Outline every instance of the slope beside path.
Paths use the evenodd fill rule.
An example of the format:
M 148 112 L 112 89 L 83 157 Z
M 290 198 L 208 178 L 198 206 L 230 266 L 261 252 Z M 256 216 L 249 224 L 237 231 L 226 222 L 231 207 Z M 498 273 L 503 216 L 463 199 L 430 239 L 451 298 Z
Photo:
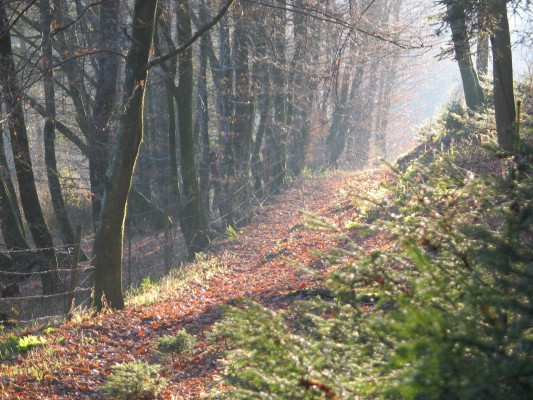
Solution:
M 100 390 L 114 365 L 137 360 L 162 364 L 163 375 L 170 381 L 162 397 L 172 399 L 199 399 L 202 392 L 208 392 L 214 377 L 222 371 L 221 354 L 215 349 L 210 348 L 205 336 L 213 324 L 222 317 L 219 305 L 230 303 L 242 296 L 275 307 L 286 307 L 291 300 L 286 294 L 318 285 L 310 276 L 301 274 L 295 262 L 326 272 L 327 268 L 316 255 L 315 251 L 326 251 L 338 243 L 334 234 L 309 229 L 304 226 L 305 216 L 300 211 L 323 216 L 341 226 L 355 216 L 349 190 L 363 191 L 385 177 L 383 171 L 371 171 L 357 174 L 338 172 L 318 177 L 299 179 L 259 210 L 253 221 L 232 238 L 213 243 L 206 256 L 206 262 L 217 265 L 217 272 L 211 272 L 208 278 L 189 279 L 187 284 L 172 291 L 172 297 L 149 306 L 128 307 L 124 310 L 65 325 L 47 336 L 47 345 L 30 353 L 2 362 L 0 369 L 0 399 L 95 399 L 104 398 Z M 163 362 L 155 357 L 152 350 L 156 347 L 156 340 L 163 335 L 171 335 L 182 328 L 198 337 L 197 355 L 187 360 L 175 362 Z M 380 237 L 371 238 L 367 246 L 378 246 Z

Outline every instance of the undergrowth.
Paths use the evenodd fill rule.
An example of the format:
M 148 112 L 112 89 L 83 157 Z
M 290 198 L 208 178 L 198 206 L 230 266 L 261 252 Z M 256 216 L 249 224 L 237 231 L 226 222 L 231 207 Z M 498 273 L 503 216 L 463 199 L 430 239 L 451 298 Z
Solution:
M 108 376 L 107 381 L 101 390 L 107 395 L 117 399 L 149 399 L 156 398 L 157 394 L 163 389 L 166 383 L 166 379 L 159 376 L 160 366 L 156 364 L 151 364 L 141 361 L 132 362 L 123 364 L 113 367 L 113 372 Z
M 159 302 L 170 299 L 175 296 L 176 290 L 187 287 L 192 283 L 202 284 L 207 281 L 212 277 L 224 271 L 223 263 L 220 263 L 218 259 L 209 257 L 203 253 L 197 253 L 195 261 L 171 270 L 169 274 L 154 283 L 150 278 L 145 279 L 139 287 L 131 290 L 126 295 L 126 302 L 128 306 L 150 305 Z
M 47 343 L 45 337 L 32 335 L 17 336 L 13 334 L 4 336 L 0 342 L 0 360 L 10 355 L 18 353 L 26 352 L 33 348 L 42 346 Z
M 196 336 L 187 333 L 185 329 L 182 329 L 173 336 L 163 336 L 158 339 L 156 343 L 157 345 L 157 349 L 154 353 L 160 358 L 165 359 L 165 355 L 170 355 L 172 362 L 174 363 L 176 357 L 182 357 L 186 353 L 192 354 L 197 341 Z
M 393 168 L 396 179 L 372 197 L 358 195 L 355 204 L 360 213 L 345 229 L 348 237 L 355 237 L 349 244 L 323 257 L 338 267 L 323 284 L 336 295 L 334 301 L 315 299 L 300 302 L 288 310 L 276 311 L 250 301 L 226 308 L 225 319 L 214 328 L 216 340 L 223 339 L 227 349 L 227 366 L 222 378 L 224 389 L 209 394 L 211 399 L 343 399 L 364 398 L 439 399 L 530 399 L 533 387 L 533 153 L 501 158 L 503 153 L 487 142 L 487 138 L 475 121 L 453 125 L 450 129 L 471 131 L 477 134 L 470 142 L 450 146 L 442 151 L 432 150 L 431 157 L 416 157 L 402 170 Z M 391 246 L 367 253 L 360 243 L 374 235 L 384 235 L 391 241 Z M 321 219 L 317 224 L 324 230 L 325 222 Z

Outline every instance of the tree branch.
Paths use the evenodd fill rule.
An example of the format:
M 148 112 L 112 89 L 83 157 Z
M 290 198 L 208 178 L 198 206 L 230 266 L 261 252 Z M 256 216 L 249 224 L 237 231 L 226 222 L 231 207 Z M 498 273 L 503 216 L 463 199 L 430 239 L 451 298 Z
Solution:
M 236 0 L 227 0 L 226 4 L 222 8 L 216 16 L 209 22 L 198 29 L 188 40 L 165 55 L 155 58 L 150 61 L 143 66 L 140 70 L 148 70 L 155 66 L 159 65 L 181 53 L 188 49 L 196 40 L 215 25 L 228 11 L 231 6 Z

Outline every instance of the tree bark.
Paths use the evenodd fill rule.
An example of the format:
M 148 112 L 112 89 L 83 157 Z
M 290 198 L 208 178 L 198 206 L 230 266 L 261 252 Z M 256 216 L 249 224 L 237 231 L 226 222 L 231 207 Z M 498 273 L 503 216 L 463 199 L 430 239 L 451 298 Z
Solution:
M 250 159 L 252 140 L 254 116 L 254 105 L 250 85 L 251 84 L 249 62 L 249 49 L 250 45 L 249 28 L 250 23 L 249 16 L 249 9 L 250 5 L 246 2 L 237 2 L 234 7 L 233 12 L 235 23 L 235 28 L 233 32 L 233 68 L 235 75 L 235 97 L 232 128 L 235 151 L 236 179 L 236 190 L 238 190 L 238 204 L 243 204 L 245 200 L 250 200 Z
M 194 258 L 194 254 L 204 249 L 209 243 L 209 238 L 207 232 L 207 222 L 204 217 L 196 172 L 192 111 L 193 79 L 192 47 L 188 47 L 179 57 L 179 83 L 177 92 L 178 118 L 178 130 L 180 138 L 180 156 L 183 186 L 181 191 L 180 222 L 187 246 L 189 257 Z M 189 0 L 178 0 L 178 41 L 183 44 L 192 34 Z
M 461 74 L 466 104 L 469 109 L 474 110 L 481 106 L 485 100 L 483 92 L 481 87 L 472 61 L 469 41 L 466 24 L 466 17 L 464 9 L 460 3 L 452 2 L 448 7 L 448 15 L 450 26 L 452 33 L 452 39 L 454 44 L 455 54 Z
M 348 110 L 348 97 L 350 85 L 350 72 L 349 68 L 346 68 L 341 79 L 341 88 L 340 97 L 337 105 L 336 105 L 326 142 L 329 148 L 329 154 L 328 163 L 330 167 L 338 168 L 338 162 L 341 155 L 344 150 L 345 141 L 349 123 L 347 114 Z
M 498 141 L 499 145 L 504 149 L 510 152 L 517 152 L 519 144 L 519 137 L 515 129 L 516 115 L 515 102 L 513 88 L 513 75 L 512 52 L 508 19 L 506 5 L 507 1 L 503 0 L 490 0 L 489 4 L 493 23 L 492 29 L 491 40 L 493 64 L 493 80 L 494 102 Z
M 57 271 L 57 263 L 53 240 L 45 220 L 38 197 L 30 154 L 30 150 L 23 109 L 22 107 L 23 95 L 18 85 L 13 57 L 9 22 L 3 0 L 0 2 L 0 79 L 4 88 L 4 95 L 8 117 L 12 149 L 22 207 L 34 241 L 37 247 L 44 256 L 44 260 L 41 271 L 51 271 L 42 275 L 43 294 L 57 293 L 60 289 L 61 282 Z
M 268 66 L 264 60 L 258 57 L 263 57 L 266 52 L 266 38 L 261 37 L 257 37 L 256 46 L 256 53 L 254 57 L 256 60 L 254 67 L 254 89 L 258 91 L 257 102 L 257 106 L 260 118 L 253 145 L 251 160 L 251 167 L 253 179 L 253 186 L 256 197 L 261 201 L 265 196 L 264 188 L 262 182 L 264 174 L 264 162 L 260 157 L 261 150 L 263 143 L 266 130 L 271 122 L 270 99 L 271 86 Z M 264 36 L 263 31 L 257 36 Z
M 273 86 L 272 104 L 274 109 L 273 118 L 273 124 L 270 130 L 272 141 L 271 145 L 272 191 L 277 194 L 285 180 L 286 172 L 286 142 L 287 138 L 286 111 L 286 97 L 287 81 L 285 72 L 287 61 L 285 32 L 287 20 L 286 12 L 283 10 L 275 12 L 274 19 L 274 26 L 273 43 L 275 51 L 275 60 L 271 74 Z
M 93 220 L 95 224 L 99 220 L 101 208 L 101 202 L 104 189 L 104 184 L 109 161 L 109 143 L 112 130 L 111 123 L 111 117 L 115 109 L 117 94 L 117 81 L 119 68 L 119 57 L 113 53 L 119 51 L 119 0 L 106 0 L 100 5 L 99 28 L 99 36 L 97 48 L 102 51 L 98 53 L 97 60 L 98 65 L 96 91 L 93 104 L 92 127 L 88 140 L 90 152 L 89 163 Z
M 3 133 L 0 133 L 0 227 L 7 249 L 16 251 L 29 249 L 24 233 L 24 229 L 15 191 L 10 172 L 5 152 Z
M 43 61 L 43 82 L 45 98 L 45 122 L 43 132 L 44 140 L 45 162 L 50 196 L 55 215 L 60 232 L 63 244 L 73 246 L 76 242 L 75 234 L 69 221 L 58 173 L 55 144 L 56 132 L 56 109 L 55 96 L 54 77 L 52 69 L 49 67 L 53 65 L 52 43 L 50 34 L 52 21 L 52 14 L 49 0 L 41 0 L 40 5 Z M 80 256 L 82 261 L 86 261 L 88 257 L 82 250 Z
M 200 159 L 198 169 L 200 194 L 202 205 L 202 209 L 206 221 L 210 221 L 210 177 L 209 173 L 210 169 L 210 152 L 209 129 L 209 115 L 208 98 L 207 71 L 208 55 L 207 57 L 208 36 L 204 35 L 201 40 L 200 49 L 200 62 L 198 74 L 198 90 L 197 113 L 197 133 L 195 135 L 198 139 L 200 149 L 199 153 Z
M 143 135 L 143 106 L 147 75 L 144 66 L 147 62 L 153 38 L 157 0 L 136 0 L 134 6 L 130 47 L 126 61 L 126 69 L 118 128 L 112 157 L 107 176 L 98 231 L 96 235 L 94 247 L 95 283 L 93 300 L 97 310 L 101 310 L 106 304 L 115 309 L 124 308 L 121 279 L 122 271 L 123 237 L 128 195 L 131 185 L 133 173 Z
M 308 26 L 310 20 L 304 15 L 293 15 L 294 25 L 293 31 L 294 33 L 295 51 L 291 61 L 288 85 L 287 117 L 286 122 L 289 130 L 288 145 L 289 147 L 288 152 L 290 156 L 287 163 L 289 170 L 296 176 L 300 174 L 304 166 L 309 142 L 309 120 L 308 115 L 312 106 L 314 94 L 310 89 L 310 77 L 308 73 L 309 67 L 309 63 L 312 58 L 310 51 L 314 47 L 309 38 L 310 34 Z
M 229 16 L 225 16 L 221 21 L 219 30 L 220 34 L 220 52 L 221 84 L 219 118 L 220 124 L 219 143 L 222 150 L 221 169 L 221 191 L 222 197 L 218 199 L 219 209 L 222 218 L 227 226 L 235 226 L 236 216 L 235 217 L 234 196 L 236 174 L 235 165 L 235 147 L 233 131 L 231 124 L 233 105 L 233 75 L 231 67 L 231 54 L 230 41 Z
M 480 80 L 488 73 L 489 51 L 489 35 L 483 32 L 479 32 L 478 34 L 476 54 L 476 66 L 477 74 Z
M 480 6 L 480 10 L 478 11 L 477 20 L 478 26 L 476 53 L 476 68 L 478 77 L 482 81 L 484 76 L 488 73 L 489 53 L 489 35 L 487 31 L 488 27 L 487 24 L 489 20 L 487 17 L 486 0 L 482 0 Z

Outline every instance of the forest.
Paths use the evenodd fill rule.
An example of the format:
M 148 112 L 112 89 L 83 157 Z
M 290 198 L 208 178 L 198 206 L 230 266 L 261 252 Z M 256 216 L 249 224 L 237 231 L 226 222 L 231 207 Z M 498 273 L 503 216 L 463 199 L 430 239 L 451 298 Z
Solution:
M 529 399 L 533 388 L 533 14 L 529 0 L 0 0 L 0 398 L 235 399 L 501 399 Z

